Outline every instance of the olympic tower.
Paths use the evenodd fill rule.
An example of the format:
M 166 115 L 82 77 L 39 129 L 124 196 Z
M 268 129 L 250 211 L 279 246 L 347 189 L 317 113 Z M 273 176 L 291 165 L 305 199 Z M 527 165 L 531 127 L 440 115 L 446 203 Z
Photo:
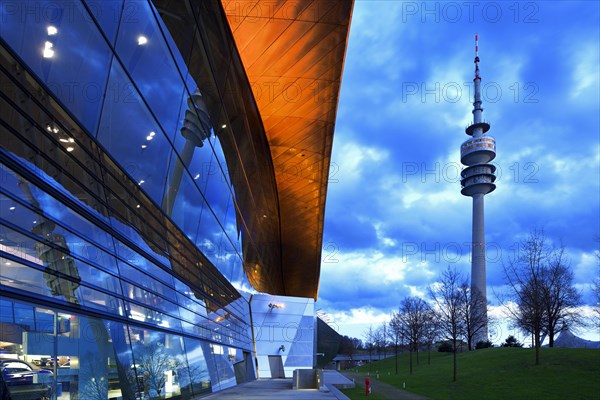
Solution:
M 473 201 L 472 234 L 471 287 L 472 305 L 471 309 L 472 315 L 472 321 L 480 321 L 485 318 L 485 326 L 473 337 L 473 342 L 476 343 L 481 340 L 488 340 L 487 318 L 486 271 L 484 225 L 484 196 L 495 190 L 495 166 L 488 163 L 496 157 L 495 139 L 486 134 L 490 128 L 490 124 L 482 120 L 481 79 L 479 68 L 478 45 L 478 36 L 475 37 L 476 44 L 475 48 L 476 54 L 474 61 L 475 65 L 473 115 L 473 123 L 466 128 L 466 134 L 472 136 L 461 145 L 461 163 L 467 166 L 461 173 L 461 194 L 472 197 Z

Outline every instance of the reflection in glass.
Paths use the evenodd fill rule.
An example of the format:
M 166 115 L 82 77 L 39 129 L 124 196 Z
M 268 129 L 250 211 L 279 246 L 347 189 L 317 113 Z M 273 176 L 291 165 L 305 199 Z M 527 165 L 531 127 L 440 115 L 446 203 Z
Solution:
M 189 386 L 190 380 L 187 362 L 184 356 L 183 340 L 180 336 L 131 327 L 129 331 L 133 352 L 137 390 L 143 393 L 144 398 L 171 398 L 185 393 L 189 395 Z
M 186 350 L 186 354 L 189 367 L 189 373 L 191 381 L 191 388 L 194 395 L 197 395 L 205 393 L 210 393 L 211 389 L 211 380 L 206 360 L 204 355 L 203 348 L 200 341 L 185 337 L 184 342 Z
M 50 294 L 54 296 L 61 296 L 68 302 L 78 304 L 78 300 L 75 292 L 79 286 L 81 279 L 74 260 L 70 255 L 69 247 L 63 235 L 54 231 L 56 224 L 43 216 L 39 215 L 33 224 L 32 233 L 44 239 L 46 242 L 35 242 L 34 246 L 35 252 L 35 258 L 41 262 L 45 268 L 43 275 L 46 285 L 50 290 Z M 24 180 L 19 180 L 19 186 L 28 202 L 37 209 L 41 209 L 41 205 L 33 194 L 29 183 Z
M 203 142 L 211 136 L 211 124 L 206 105 L 203 100 L 201 92 L 197 89 L 188 99 L 183 126 L 181 129 L 181 134 L 185 139 L 185 143 L 183 149 L 180 154 L 182 160 L 176 159 L 163 199 L 162 206 L 167 215 L 171 216 L 174 203 L 178 193 L 181 181 L 183 170 L 189 168 L 194 153 L 195 147 L 203 147 Z
M 155 202 L 160 203 L 167 169 L 170 144 L 137 91 L 116 59 L 111 67 L 107 91 L 97 138 L 120 165 Z
M 80 2 L 46 1 L 33 2 L 27 1 L 9 2 L 0 7 L 0 34 L 37 75 L 89 131 L 94 131 L 98 121 L 103 89 L 106 82 L 106 66 L 112 57 L 112 53 L 83 6 Z

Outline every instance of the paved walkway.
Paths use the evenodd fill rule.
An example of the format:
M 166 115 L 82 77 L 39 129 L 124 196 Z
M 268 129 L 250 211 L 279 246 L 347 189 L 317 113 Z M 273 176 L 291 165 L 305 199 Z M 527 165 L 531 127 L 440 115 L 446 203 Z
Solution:
M 292 390 L 292 379 L 259 379 L 254 381 L 238 385 L 234 387 L 217 392 L 202 399 L 251 400 L 274 399 L 296 399 L 300 400 L 325 399 L 337 399 L 333 394 L 321 392 L 315 389 L 311 390 Z
M 339 372 L 334 370 L 323 370 L 322 373 L 323 385 L 332 385 L 340 389 L 345 389 L 354 388 L 354 382 Z
M 308 390 L 292 390 L 292 379 L 260 379 L 217 392 L 211 395 L 202 398 L 202 400 L 210 399 L 245 400 L 258 400 L 269 399 L 282 400 L 286 399 L 309 400 L 345 400 L 349 399 L 332 385 L 352 385 L 353 383 L 345 377 L 335 371 L 331 371 L 324 375 L 324 384 L 328 387 L 321 391 L 316 389 Z
M 420 395 L 415 394 L 380 381 L 371 376 L 370 380 L 372 388 L 372 393 L 376 393 L 389 399 L 398 400 L 428 400 L 428 398 Z M 343 372 L 344 375 L 350 379 L 354 379 L 357 385 L 364 389 L 364 381 L 367 375 L 362 373 L 350 372 Z

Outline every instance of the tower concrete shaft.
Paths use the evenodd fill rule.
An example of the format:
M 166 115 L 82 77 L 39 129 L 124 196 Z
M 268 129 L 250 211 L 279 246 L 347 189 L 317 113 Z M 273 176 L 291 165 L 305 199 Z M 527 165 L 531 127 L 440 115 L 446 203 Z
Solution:
M 487 309 L 485 306 L 487 302 L 486 285 L 486 267 L 485 244 L 484 221 L 484 194 L 477 194 L 472 196 L 473 200 L 472 242 L 471 289 L 471 294 L 472 302 L 471 306 L 472 312 L 471 321 L 475 321 L 475 325 L 478 325 L 478 321 L 485 321 L 485 326 L 482 327 L 474 338 L 475 343 L 481 340 L 488 340 L 487 317 Z
M 477 331 L 473 338 L 473 344 L 483 340 L 488 340 L 487 315 L 486 274 L 485 240 L 484 221 L 484 196 L 495 189 L 495 166 L 488 163 L 496 157 L 495 139 L 486 134 L 490 127 L 489 123 L 483 121 L 482 116 L 483 111 L 481 97 L 481 78 L 479 68 L 478 45 L 476 36 L 476 46 L 474 88 L 473 117 L 473 123 L 466 128 L 466 133 L 471 137 L 461 145 L 461 163 L 467 166 L 461 173 L 462 195 L 473 197 L 471 284 L 471 321 Z

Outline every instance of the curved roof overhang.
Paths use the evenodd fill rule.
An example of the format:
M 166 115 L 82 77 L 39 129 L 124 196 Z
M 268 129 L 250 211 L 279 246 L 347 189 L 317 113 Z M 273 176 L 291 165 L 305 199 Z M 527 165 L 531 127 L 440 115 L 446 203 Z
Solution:
M 207 1 L 153 0 L 198 85 L 204 88 L 211 85 L 206 76 L 201 59 L 203 55 L 201 36 L 210 38 L 209 64 L 232 80 L 236 82 L 237 64 L 253 90 L 247 96 L 244 87 L 224 85 L 224 105 L 234 136 L 219 135 L 232 179 L 235 187 L 237 208 L 243 245 L 245 270 L 249 280 L 257 291 L 278 295 L 317 298 L 318 294 L 325 204 L 335 120 L 346 48 L 354 0 L 219 0 Z M 205 92 L 211 117 L 219 121 L 219 104 L 210 100 Z M 242 111 L 248 118 L 260 114 L 260 121 L 255 125 L 243 123 Z M 256 197 L 246 189 L 259 187 L 261 195 Z
M 325 206 L 334 128 L 342 74 L 353 5 L 353 0 L 282 0 L 275 1 L 221 0 L 260 113 L 271 152 L 278 194 L 280 218 L 283 291 L 275 294 L 317 298 L 318 294 Z

